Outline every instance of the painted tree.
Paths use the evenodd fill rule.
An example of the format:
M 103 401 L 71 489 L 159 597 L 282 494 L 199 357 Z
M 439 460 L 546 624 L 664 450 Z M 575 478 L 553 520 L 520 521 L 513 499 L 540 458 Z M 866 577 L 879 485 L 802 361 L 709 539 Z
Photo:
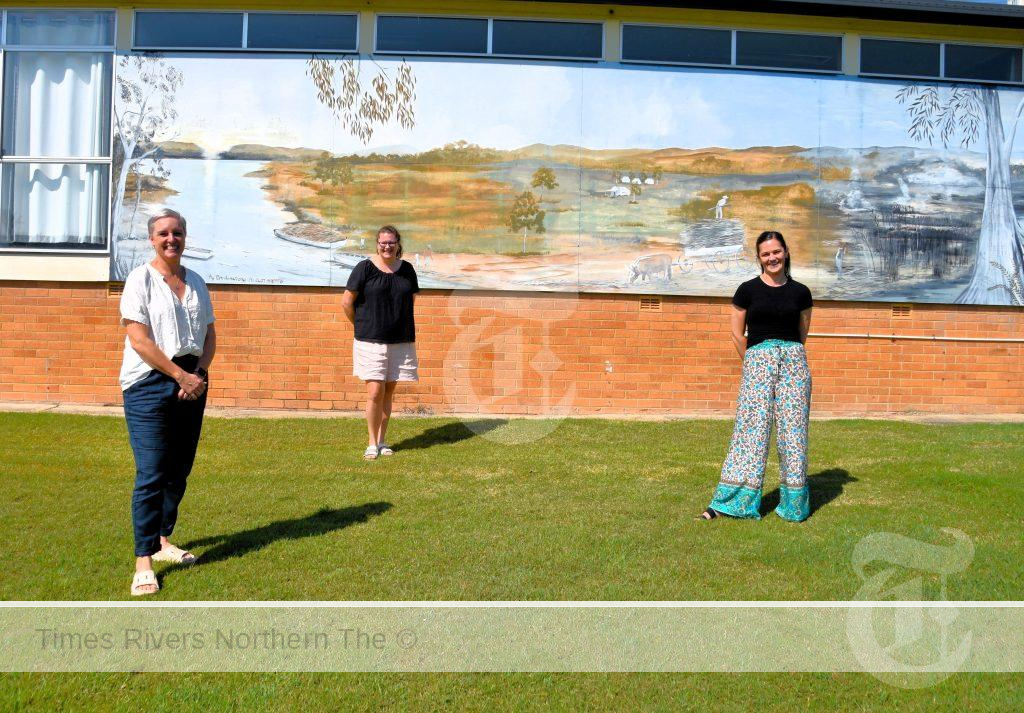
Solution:
M 539 167 L 534 173 L 532 177 L 531 186 L 535 188 L 542 187 L 553 191 L 559 185 L 552 169 L 547 167 Z
M 523 232 L 523 254 L 527 249 L 527 235 L 530 230 L 535 233 L 542 234 L 546 232 L 544 224 L 545 211 L 541 209 L 537 200 L 532 191 L 525 189 L 515 200 L 506 222 L 512 232 L 518 232 L 521 228 Z
M 959 303 L 982 304 L 1007 304 L 1006 283 L 1024 277 L 1024 229 L 1018 224 L 1013 205 L 1011 186 L 1010 160 L 1017 125 L 1024 110 L 1024 99 L 1019 103 L 1012 119 L 1008 138 L 1002 117 L 999 91 L 991 87 L 953 85 L 944 93 L 935 86 L 908 85 L 897 93 L 897 102 L 906 105 L 911 119 L 910 136 L 918 140 L 927 140 L 930 145 L 937 136 L 945 148 L 959 138 L 960 145 L 966 149 L 979 140 L 984 131 L 987 155 L 984 204 L 981 227 L 971 281 L 957 299 Z
M 379 64 L 378 72 L 371 81 L 368 89 L 363 87 L 360 60 L 350 58 L 325 58 L 314 55 L 308 60 L 306 73 L 312 80 L 317 91 L 317 99 L 331 111 L 342 127 L 365 145 L 369 143 L 376 127 L 385 125 L 395 119 L 402 128 L 411 129 L 415 124 L 415 113 L 414 109 L 416 81 L 410 65 L 404 61 L 399 64 L 392 79 Z
M 312 173 L 314 178 L 320 183 L 320 191 L 322 192 L 328 183 L 335 187 L 339 187 L 352 182 L 353 178 L 352 166 L 345 159 L 333 157 L 328 152 L 324 152 L 314 164 Z
M 638 201 L 639 197 L 642 193 L 642 186 L 638 183 L 632 182 L 629 187 L 630 197 L 630 204 L 638 204 L 639 200 Z
M 183 74 L 158 55 L 127 55 L 119 59 L 116 84 L 117 100 L 114 105 L 115 139 L 113 169 L 117 177 L 112 198 L 112 264 L 114 268 L 114 280 L 127 276 L 121 272 L 132 267 L 117 259 L 118 240 L 121 236 L 125 194 L 129 176 L 133 176 L 136 186 L 133 218 L 140 200 L 144 177 L 140 169 L 142 161 L 151 160 L 156 176 L 166 178 L 167 174 L 158 153 L 161 141 L 171 140 L 178 115 L 174 107 L 175 94 L 183 82 Z

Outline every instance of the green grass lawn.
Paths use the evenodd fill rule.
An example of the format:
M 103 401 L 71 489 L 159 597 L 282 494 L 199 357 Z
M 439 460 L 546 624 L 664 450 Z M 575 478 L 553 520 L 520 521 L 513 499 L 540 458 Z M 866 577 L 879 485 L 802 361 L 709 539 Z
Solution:
M 863 584 L 850 565 L 853 546 L 869 533 L 891 532 L 939 545 L 951 544 L 940 528 L 959 528 L 974 541 L 975 557 L 965 573 L 948 578 L 946 596 L 952 600 L 1023 599 L 1019 564 L 1024 560 L 1024 425 L 933 425 L 862 421 L 812 422 L 810 458 L 812 517 L 798 526 L 768 514 L 763 521 L 692 521 L 709 500 L 732 429 L 729 421 L 629 422 L 572 419 L 561 423 L 476 419 L 471 430 L 455 419 L 397 419 L 392 429 L 395 457 L 364 463 L 362 420 L 208 420 L 174 540 L 197 553 L 201 562 L 190 569 L 158 565 L 162 600 L 849 600 Z M 884 686 L 868 675 L 532 675 L 236 674 L 184 675 L 78 674 L 5 676 L 0 681 L 0 707 L 79 707 L 99 695 L 115 708 L 136 709 L 135 690 L 146 692 L 148 708 L 284 706 L 532 708 L 737 706 L 866 709 L 887 703 L 924 708 L 1010 709 L 1021 707 L 1020 676 L 958 675 L 932 688 L 909 692 Z M 130 499 L 134 468 L 122 418 L 33 414 L 0 414 L 0 598 L 7 600 L 127 600 L 132 570 Z M 766 506 L 776 500 L 777 470 L 772 462 L 766 481 Z M 938 580 L 928 580 L 924 598 L 938 598 Z

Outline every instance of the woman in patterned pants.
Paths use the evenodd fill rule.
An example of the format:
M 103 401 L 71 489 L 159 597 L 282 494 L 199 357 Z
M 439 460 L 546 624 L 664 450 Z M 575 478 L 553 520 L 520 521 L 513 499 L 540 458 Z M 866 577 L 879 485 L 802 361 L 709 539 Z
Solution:
M 709 520 L 723 514 L 735 517 L 759 519 L 762 487 L 771 431 L 774 422 L 780 469 L 780 502 L 775 512 L 784 519 L 798 523 L 809 516 L 809 493 L 807 485 L 807 437 L 811 382 L 804 346 L 809 328 L 813 303 L 809 289 L 790 277 L 790 256 L 782 234 L 776 231 L 764 231 L 755 242 L 761 275 L 740 285 L 733 298 L 731 325 L 733 341 L 743 361 L 742 377 L 733 437 L 711 505 L 698 517 Z

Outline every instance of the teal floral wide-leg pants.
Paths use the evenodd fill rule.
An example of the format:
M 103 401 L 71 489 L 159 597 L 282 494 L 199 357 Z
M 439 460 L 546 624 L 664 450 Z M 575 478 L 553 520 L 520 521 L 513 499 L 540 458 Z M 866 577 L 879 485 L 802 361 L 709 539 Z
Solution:
M 809 516 L 809 492 L 807 484 L 807 441 L 811 386 L 811 378 L 803 345 L 797 342 L 769 340 L 745 350 L 736 419 L 730 448 L 722 469 L 721 478 L 710 505 L 717 512 L 737 517 L 758 519 L 772 424 L 776 425 L 776 438 L 780 469 L 780 502 L 775 511 L 783 519 L 800 522 Z

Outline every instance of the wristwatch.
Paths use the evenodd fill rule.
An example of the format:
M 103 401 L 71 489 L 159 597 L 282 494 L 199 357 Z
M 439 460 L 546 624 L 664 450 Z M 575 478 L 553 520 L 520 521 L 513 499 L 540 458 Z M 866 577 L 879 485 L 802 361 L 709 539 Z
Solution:
M 195 370 L 195 374 L 201 377 L 203 380 L 208 382 L 209 378 L 208 371 L 204 368 L 200 367 Z

